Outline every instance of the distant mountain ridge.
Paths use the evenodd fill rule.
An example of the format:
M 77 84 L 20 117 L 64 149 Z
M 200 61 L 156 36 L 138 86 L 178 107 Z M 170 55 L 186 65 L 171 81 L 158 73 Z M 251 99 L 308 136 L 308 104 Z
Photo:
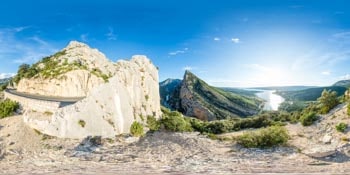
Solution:
M 195 117 L 202 120 L 214 120 L 232 118 L 237 118 L 250 116 L 256 114 L 260 111 L 259 107 L 262 102 L 255 97 L 250 97 L 241 95 L 231 92 L 224 91 L 223 89 L 212 87 L 189 71 L 186 71 L 183 79 L 180 83 L 179 80 L 166 80 L 160 83 L 161 98 L 162 104 L 172 109 L 177 110 L 188 116 Z
M 0 85 L 3 84 L 7 83 L 13 78 L 2 78 L 4 79 L 0 79 Z
M 341 80 L 333 84 L 333 86 L 340 86 L 348 88 L 350 87 L 350 79 L 348 80 Z
M 269 90 L 285 91 L 296 91 L 303 90 L 311 88 L 317 88 L 317 86 L 305 86 L 299 85 L 301 86 L 276 86 L 262 87 L 258 87 L 248 88 L 246 89 L 251 89 L 255 90 L 253 89 Z
M 162 105 L 169 108 L 172 108 L 169 102 L 170 102 L 173 97 L 173 92 L 178 88 L 182 81 L 183 80 L 177 79 L 171 79 L 169 78 L 159 83 L 160 90 L 161 102 Z
M 311 88 L 295 91 L 279 91 L 276 93 L 280 95 L 284 98 L 289 101 L 315 101 L 321 96 L 322 92 L 324 89 L 334 91 L 336 91 L 338 96 L 343 95 L 347 89 L 346 87 L 338 86 L 331 86 L 327 87 L 323 87 Z

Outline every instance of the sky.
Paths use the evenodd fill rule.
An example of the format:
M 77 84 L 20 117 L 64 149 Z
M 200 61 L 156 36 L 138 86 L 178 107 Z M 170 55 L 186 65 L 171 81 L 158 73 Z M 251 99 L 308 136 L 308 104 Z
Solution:
M 319 86 L 330 85 L 339 80 L 350 78 L 350 1 L 346 0 L 207 0 L 123 0 L 66 0 L 54 1 L 40 0 L 26 1 L 12 0 L 2 2 L 0 8 L 0 78 L 8 77 L 16 73 L 19 65 L 24 63 L 31 64 L 64 48 L 71 40 L 75 40 L 86 43 L 93 48 L 97 48 L 113 61 L 121 59 L 127 59 L 139 54 L 148 56 L 155 65 L 159 67 L 159 77 L 160 81 L 170 78 L 182 78 L 185 70 L 189 70 L 213 86 L 228 87 L 246 87 L 292 85 L 314 85 Z

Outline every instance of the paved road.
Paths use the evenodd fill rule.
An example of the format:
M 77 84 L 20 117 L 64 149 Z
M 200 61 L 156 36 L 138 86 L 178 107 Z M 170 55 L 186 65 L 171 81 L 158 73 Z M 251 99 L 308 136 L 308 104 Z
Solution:
M 64 97 L 46 96 L 34 94 L 30 94 L 16 91 L 17 90 L 11 89 L 6 89 L 5 91 L 8 93 L 19 96 L 27 98 L 35 99 L 39 100 L 52 101 L 66 103 L 73 103 L 78 101 L 86 97 Z

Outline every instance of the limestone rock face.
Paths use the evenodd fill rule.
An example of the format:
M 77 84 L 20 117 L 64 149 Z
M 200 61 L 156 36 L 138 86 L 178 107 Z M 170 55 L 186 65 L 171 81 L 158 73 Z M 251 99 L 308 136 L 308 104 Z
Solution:
M 186 71 L 183 79 L 181 83 L 179 83 L 177 87 L 173 88 L 174 90 L 171 96 L 173 100 L 168 100 L 167 102 L 170 107 L 181 112 L 185 115 L 208 121 L 232 118 L 247 117 L 256 114 L 260 110 L 259 106 L 261 102 L 253 98 L 229 92 L 226 92 L 221 89 L 214 87 L 212 87 L 189 71 Z
M 51 119 L 47 122 L 39 121 L 26 116 L 25 120 L 29 125 L 43 133 L 59 137 L 68 138 L 83 138 L 87 136 L 95 136 L 112 137 L 118 134 L 125 133 L 129 133 L 131 124 L 135 121 L 145 123 L 146 116 L 151 115 L 157 118 L 161 115 L 158 79 L 158 69 L 144 56 L 135 56 L 129 61 L 120 61 L 116 63 L 117 70 L 115 76 L 109 79 L 108 83 L 103 84 L 91 91 L 87 98 L 80 101 L 73 105 L 62 108 L 52 115 Z
M 102 53 L 95 49 L 90 48 L 88 45 L 75 41 L 71 41 L 68 46 L 55 54 L 40 61 L 32 66 L 38 72 L 35 76 L 28 78 L 22 78 L 17 85 L 17 90 L 21 92 L 37 94 L 48 96 L 77 97 L 87 96 L 89 91 L 94 88 L 108 81 L 108 79 L 116 74 L 117 70 L 117 66 L 112 62 Z
M 91 48 L 87 45 L 83 43 L 75 41 L 71 41 L 66 48 L 62 49 L 64 50 L 66 54 L 61 58 L 67 58 L 67 62 L 70 63 L 74 63 L 74 62 L 82 64 L 91 69 L 96 68 L 100 70 L 103 74 L 110 75 L 114 75 L 116 69 L 113 62 L 112 62 L 102 53 L 97 49 L 93 49 Z
M 72 97 L 83 97 L 87 95 L 89 91 L 104 83 L 104 80 L 92 74 L 86 70 L 74 70 L 61 75 L 57 78 L 51 79 L 45 79 L 40 77 L 38 78 L 26 79 L 22 79 L 19 84 L 17 88 L 18 91 L 33 94 L 37 94 L 49 96 Z
M 192 85 L 188 85 L 186 81 L 184 81 L 182 86 L 181 87 L 180 92 L 181 106 L 183 110 L 184 108 L 185 114 L 185 115 L 190 116 L 197 116 L 195 117 L 201 120 L 213 120 L 215 117 L 215 115 L 208 109 L 203 106 L 198 100 L 193 100 L 196 99 L 195 95 L 191 89 L 188 88 Z

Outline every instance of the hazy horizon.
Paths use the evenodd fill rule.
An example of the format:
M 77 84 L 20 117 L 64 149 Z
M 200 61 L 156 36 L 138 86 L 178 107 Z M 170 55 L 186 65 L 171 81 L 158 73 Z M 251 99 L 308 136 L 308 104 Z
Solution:
M 303 85 L 312 86 L 329 86 L 339 80 L 350 78 L 350 29 L 350 2 L 343 0 L 328 1 L 324 0 L 314 0 L 302 1 L 290 0 L 282 1 L 266 0 L 256 1 L 252 0 L 194 1 L 165 1 L 155 0 L 143 1 L 139 0 L 123 1 L 102 0 L 98 1 L 67 1 L 51 2 L 39 0 L 35 2 L 15 1 L 3 2 L 0 8 L 0 65 L 0 78 L 8 77 L 16 72 L 19 65 L 25 63 L 31 64 L 62 49 L 72 40 L 80 41 L 100 50 L 109 58 L 114 61 L 127 58 L 137 54 L 147 55 L 159 69 L 160 81 L 170 78 L 181 78 L 186 70 L 190 70 L 199 77 L 213 86 L 228 87 L 253 87 Z

